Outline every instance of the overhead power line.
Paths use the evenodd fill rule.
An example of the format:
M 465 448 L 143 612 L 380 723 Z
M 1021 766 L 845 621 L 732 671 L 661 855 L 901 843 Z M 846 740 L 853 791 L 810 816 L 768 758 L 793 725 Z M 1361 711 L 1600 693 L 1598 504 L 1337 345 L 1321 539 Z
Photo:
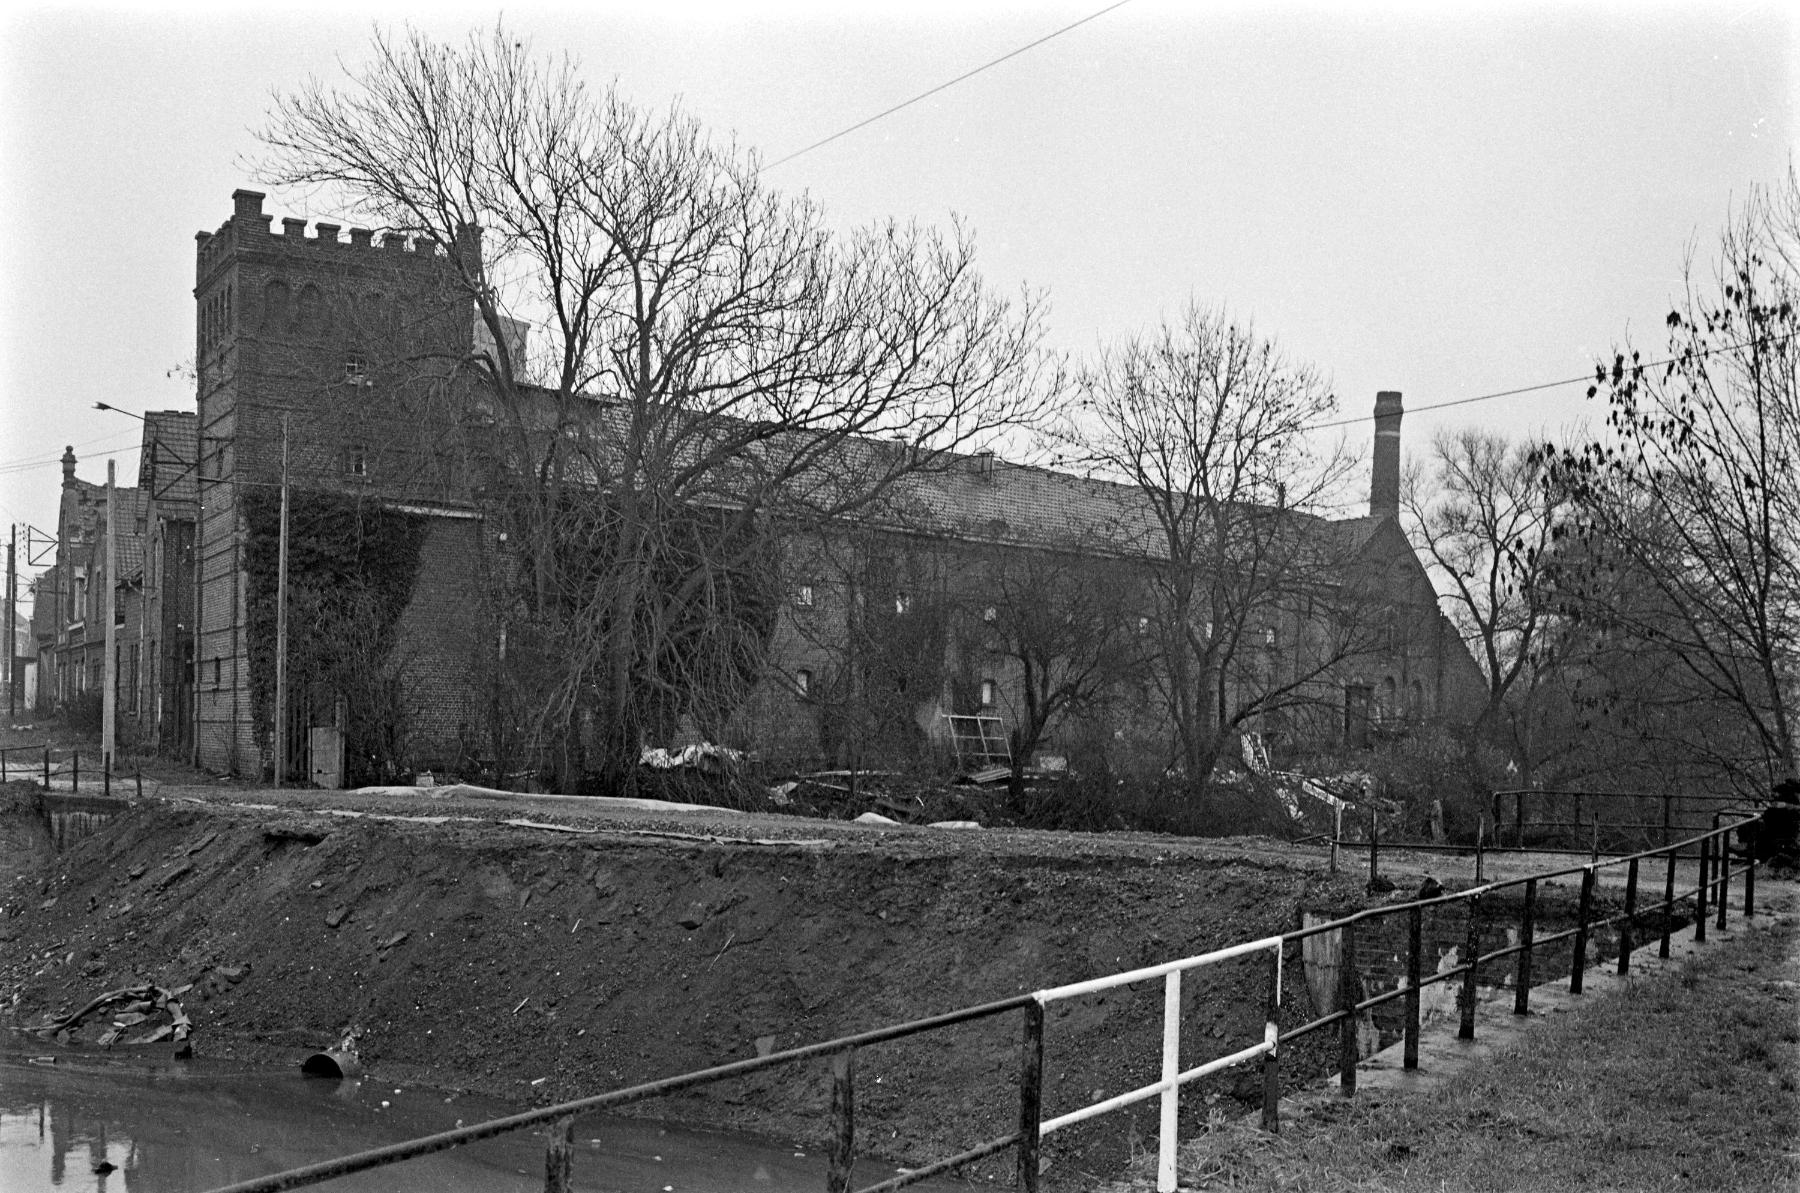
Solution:
M 1579 383 L 1594 384 L 1597 374 L 1590 372 L 1578 376 L 1457 399 L 1425 404 L 1407 408 L 1404 413 L 1411 414 L 1444 409 L 1526 394 Z M 1752 346 L 1757 341 L 1745 340 L 1674 357 L 1648 362 L 1633 361 L 1630 368 L 1644 370 L 1668 366 L 1687 358 L 1704 359 L 1718 354 Z M 1314 431 L 1361 424 L 1375 418 L 1372 413 L 1304 426 L 1301 431 Z M 1788 333 L 1783 335 L 1763 337 L 1770 344 L 1786 342 L 1800 333 Z
M 1119 0 L 1069 24 L 880 112 L 765 165 L 760 169 L 769 170 L 850 134 L 977 75 L 1121 7 L 1131 0 Z

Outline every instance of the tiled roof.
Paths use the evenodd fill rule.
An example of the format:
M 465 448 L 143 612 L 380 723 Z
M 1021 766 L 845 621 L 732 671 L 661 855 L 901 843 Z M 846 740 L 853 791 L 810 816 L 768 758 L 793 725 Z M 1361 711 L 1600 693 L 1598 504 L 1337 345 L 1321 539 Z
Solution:
M 144 417 L 143 451 L 140 458 L 139 485 L 150 488 L 159 504 L 192 505 L 196 499 L 195 463 L 197 448 L 197 415 L 191 411 L 149 411 Z

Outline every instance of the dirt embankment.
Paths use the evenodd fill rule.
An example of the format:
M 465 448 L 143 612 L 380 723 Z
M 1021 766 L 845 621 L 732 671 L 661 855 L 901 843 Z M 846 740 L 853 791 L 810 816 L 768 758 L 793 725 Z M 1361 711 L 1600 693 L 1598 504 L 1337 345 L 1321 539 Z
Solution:
M 1204 950 L 1291 928 L 1300 910 L 1343 910 L 1359 895 L 1353 879 L 1138 840 L 1110 851 L 1087 837 L 1077 851 L 1050 838 L 928 832 L 756 843 L 600 831 L 584 836 L 487 822 L 427 824 L 337 817 L 318 811 L 147 804 L 0 887 L 0 1008 L 22 1029 L 121 985 L 195 986 L 185 997 L 199 1054 L 288 1063 L 355 1026 L 372 1073 L 543 1104 Z M 865 1149 L 904 1161 L 930 1159 L 1009 1131 L 1016 1122 L 1019 1017 L 1010 1015 L 867 1050 L 858 1058 L 857 1120 Z M 1159 1062 L 1160 982 L 1053 1008 L 1047 1024 L 1045 1104 L 1053 1114 L 1154 1079 Z M 826 1131 L 829 1088 L 825 1065 L 810 1062 L 752 1076 L 644 1107 L 645 1113 L 817 1143 Z M 1190 975 L 1184 1066 L 1260 1039 L 1267 960 L 1257 959 Z M 1056 1135 L 1046 1146 L 1058 1183 L 1071 1188 L 1123 1161 L 1133 1139 L 1154 1138 L 1154 1102 L 1135 1118 Z M 1204 1118 L 1209 1100 L 1256 1093 L 1253 1074 L 1227 1074 L 1184 1106 Z M 1289 967 L 1286 999 L 1310 1011 L 1298 967 Z M 1289 1057 L 1291 1075 L 1310 1059 L 1303 1049 Z M 1315 1073 L 1333 1044 L 1318 1040 Z

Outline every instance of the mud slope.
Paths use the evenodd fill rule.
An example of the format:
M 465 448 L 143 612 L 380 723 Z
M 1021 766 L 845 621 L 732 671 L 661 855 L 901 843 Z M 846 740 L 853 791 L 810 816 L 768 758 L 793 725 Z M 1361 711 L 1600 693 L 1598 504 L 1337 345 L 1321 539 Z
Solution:
M 147 805 L 0 889 L 0 1007 L 22 1028 L 112 988 L 145 981 L 195 987 L 186 1000 L 199 1053 L 289 1063 L 354 1024 L 373 1074 L 537 1102 L 562 1099 L 1216 947 L 1291 927 L 1302 904 L 1317 911 L 1347 905 L 1349 891 L 1320 874 L 1142 848 L 1123 856 L 1062 856 L 1052 846 L 909 851 L 878 840 L 733 844 L 604 833 L 586 836 L 488 824 L 421 824 L 293 812 Z M 864 1148 L 905 1161 L 927 1159 L 1009 1131 L 1016 1121 L 1017 1015 L 868 1050 L 858 1058 L 858 1121 Z M 1052 1009 L 1045 1066 L 1047 1113 L 1154 1079 L 1162 992 L 1155 984 Z M 822 1062 L 744 1078 L 642 1112 L 816 1142 L 825 1130 L 828 1083 Z M 1261 1037 L 1264 962 L 1250 960 L 1187 981 L 1189 1064 Z M 1132 1139 L 1154 1133 L 1152 1103 L 1130 1128 L 1119 1119 L 1049 1141 L 1053 1172 L 1071 1182 L 1121 1161 Z M 1190 1115 L 1205 1116 L 1209 1097 L 1253 1092 L 1246 1072 L 1185 1100 Z M 1290 1007 L 1308 1007 L 1299 974 L 1289 972 Z

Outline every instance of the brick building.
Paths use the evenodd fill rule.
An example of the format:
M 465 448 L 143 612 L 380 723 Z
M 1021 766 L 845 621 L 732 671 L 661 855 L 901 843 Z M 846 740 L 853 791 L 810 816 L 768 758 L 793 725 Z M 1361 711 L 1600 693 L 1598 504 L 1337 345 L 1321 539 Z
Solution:
M 485 517 L 477 462 L 490 406 L 458 367 L 482 341 L 456 266 L 479 263 L 478 236 L 451 246 L 288 218 L 275 230 L 258 193 L 238 190 L 229 220 L 195 239 L 197 411 L 147 416 L 144 465 L 129 498 L 130 541 L 119 566 L 129 650 L 122 653 L 121 693 L 148 740 L 218 771 L 266 775 L 274 764 L 274 686 L 281 495 L 288 492 L 289 719 L 284 773 L 325 784 L 429 768 L 471 773 L 495 764 L 496 672 L 508 649 L 504 617 L 487 600 L 494 578 L 513 564 L 502 536 Z M 1023 715 L 1028 662 L 994 640 L 1003 618 L 990 589 L 995 566 L 1046 559 L 1128 589 L 1157 560 L 1118 549 L 1142 506 L 1130 488 L 979 455 L 905 479 L 878 517 L 787 537 L 778 553 L 781 591 L 761 680 L 724 714 L 682 724 L 674 736 L 718 738 L 792 764 L 874 760 L 841 695 L 868 692 L 868 643 L 907 640 L 920 663 L 883 714 L 904 731 L 878 743 L 877 756 L 943 746 L 945 712 L 991 715 L 1009 728 Z M 1381 727 L 1472 716 L 1481 680 L 1398 526 L 1400 395 L 1380 395 L 1370 515 L 1336 522 L 1280 509 L 1260 512 L 1317 563 L 1313 578 L 1269 605 L 1246 649 L 1216 679 L 1222 702 L 1234 692 L 1286 680 L 1293 695 L 1242 727 L 1276 740 L 1333 738 L 1363 745 Z M 101 488 L 75 479 L 72 455 L 65 462 L 62 551 L 40 588 L 38 636 L 47 699 L 61 703 L 98 683 L 91 614 Z M 1105 716 L 1067 717 L 1041 749 L 1066 752 L 1099 730 L 1116 742 L 1167 739 L 1151 672 L 1120 676 Z M 1358 647 L 1312 666 L 1332 626 L 1327 597 L 1354 583 L 1380 595 Z M 1135 612 L 1124 629 L 1150 637 L 1160 628 Z M 506 345 L 522 356 L 523 328 Z

